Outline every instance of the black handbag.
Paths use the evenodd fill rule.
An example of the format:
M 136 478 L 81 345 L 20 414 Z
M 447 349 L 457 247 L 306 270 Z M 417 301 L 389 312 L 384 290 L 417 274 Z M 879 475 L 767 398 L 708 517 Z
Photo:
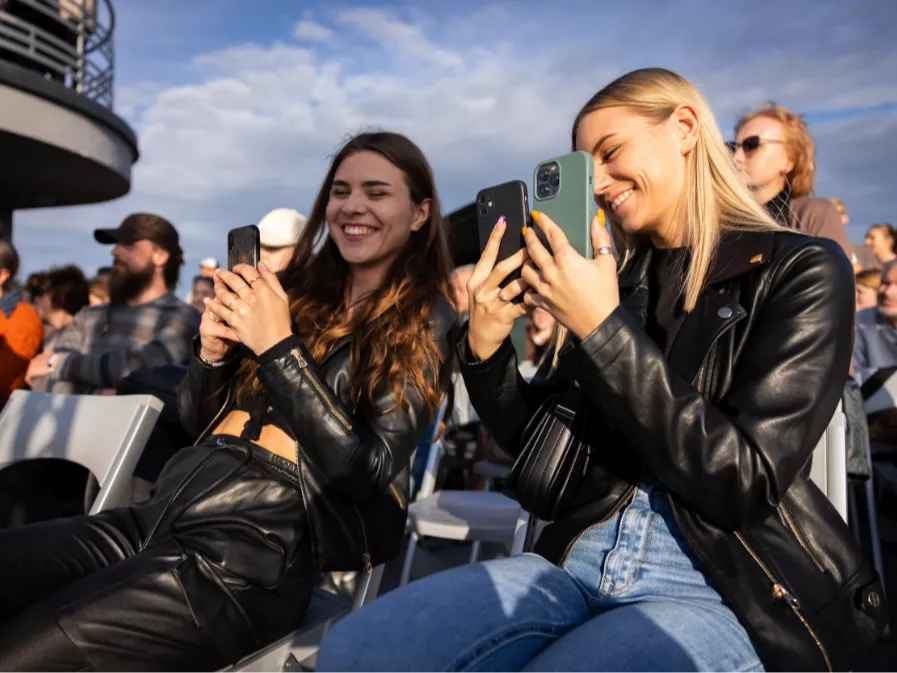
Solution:
M 587 439 L 587 411 L 578 386 L 572 384 L 565 392 L 553 395 L 544 402 L 524 429 L 521 440 L 522 449 L 505 481 L 505 491 L 520 503 L 523 508 L 539 519 L 552 522 L 572 501 L 588 472 L 592 450 L 591 444 Z

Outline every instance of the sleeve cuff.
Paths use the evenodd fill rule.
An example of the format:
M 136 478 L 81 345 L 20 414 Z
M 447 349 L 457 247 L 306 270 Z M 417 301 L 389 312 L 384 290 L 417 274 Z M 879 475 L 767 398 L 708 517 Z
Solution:
M 292 334 L 257 356 L 256 360 L 260 366 L 264 367 L 279 359 L 283 358 L 291 352 L 294 348 L 299 348 L 303 351 L 303 355 L 306 359 L 310 359 L 310 355 L 306 352 L 300 340 L 295 334 Z
M 201 368 L 208 370 L 214 369 L 225 365 L 235 360 L 240 347 L 235 348 L 224 358 L 220 361 L 216 361 L 215 366 L 208 365 L 203 359 L 200 354 L 201 344 L 201 337 L 197 335 L 193 337 L 192 346 L 193 359 Z
M 580 342 L 573 340 L 562 348 L 560 356 L 565 359 L 570 359 L 574 364 L 582 358 L 594 359 L 594 354 L 598 353 L 604 346 L 616 336 L 618 332 L 633 323 L 634 319 L 624 307 L 618 306 L 605 320 Z
M 456 350 L 459 366 L 463 369 L 472 372 L 480 372 L 487 371 L 506 362 L 509 357 L 516 354 L 510 337 L 506 338 L 500 347 L 490 356 L 484 360 L 477 360 L 470 349 L 468 338 L 468 326 L 466 323 L 459 332 L 456 342 Z

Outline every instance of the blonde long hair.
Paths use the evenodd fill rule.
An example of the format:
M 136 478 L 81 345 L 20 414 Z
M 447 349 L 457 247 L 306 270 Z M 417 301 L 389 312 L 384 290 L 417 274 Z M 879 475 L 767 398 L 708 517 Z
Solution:
M 612 107 L 626 107 L 634 113 L 658 124 L 668 119 L 678 105 L 687 104 L 695 111 L 698 122 L 697 142 L 687 157 L 685 189 L 682 202 L 686 222 L 685 245 L 691 248 L 690 262 L 685 274 L 685 311 L 693 310 L 708 281 L 722 230 L 777 230 L 781 229 L 741 181 L 718 124 L 706 99 L 694 85 L 680 75 L 662 68 L 647 68 L 630 72 L 607 85 L 592 97 L 576 116 L 572 130 L 572 146 L 575 151 L 578 129 L 584 117 L 597 110 Z M 637 251 L 648 245 L 648 234 L 628 234 L 618 224 L 610 222 L 610 231 L 620 260 L 619 268 L 624 270 Z M 555 366 L 557 361 L 557 354 L 567 337 L 566 329 L 560 327 L 555 337 Z

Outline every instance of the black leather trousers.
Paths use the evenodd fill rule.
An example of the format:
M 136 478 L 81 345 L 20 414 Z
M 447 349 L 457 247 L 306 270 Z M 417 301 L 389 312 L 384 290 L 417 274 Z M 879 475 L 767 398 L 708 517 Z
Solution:
M 304 617 L 315 581 L 305 513 L 293 464 L 241 439 L 219 436 L 178 452 L 163 470 L 151 499 L 137 506 L 0 531 L 0 670 L 212 670 L 228 665 L 294 629 Z

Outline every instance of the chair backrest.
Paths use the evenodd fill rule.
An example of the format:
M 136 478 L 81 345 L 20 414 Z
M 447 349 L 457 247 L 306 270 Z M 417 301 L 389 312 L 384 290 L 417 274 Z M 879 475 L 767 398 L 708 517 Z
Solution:
M 846 521 L 847 517 L 847 449 L 846 445 L 847 431 L 846 417 L 843 411 L 843 404 L 840 402 L 829 424 L 818 443 L 812 458 L 810 478 L 827 497 Z
M 127 501 L 133 471 L 163 407 L 163 403 L 151 395 L 117 396 L 95 395 L 62 395 L 15 390 L 0 414 L 0 468 L 22 460 L 41 458 L 57 458 L 69 460 L 86 467 L 97 479 L 101 487 L 91 509 L 91 514 L 123 504 Z

